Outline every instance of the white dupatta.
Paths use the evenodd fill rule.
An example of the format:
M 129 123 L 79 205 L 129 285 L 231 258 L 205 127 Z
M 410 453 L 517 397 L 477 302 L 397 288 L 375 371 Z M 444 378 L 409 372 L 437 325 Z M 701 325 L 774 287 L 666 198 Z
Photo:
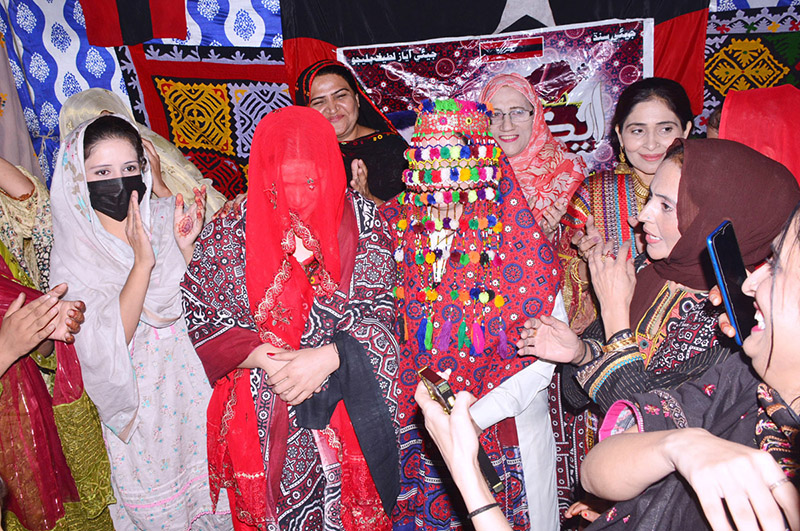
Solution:
M 127 345 L 120 313 L 119 296 L 133 265 L 134 255 L 130 245 L 105 231 L 91 205 L 85 175 L 83 140 L 85 129 L 93 120 L 80 124 L 61 144 L 51 188 L 54 242 L 51 257 L 51 287 L 66 281 L 69 286 L 68 299 L 86 302 L 85 322 L 76 338 L 76 347 L 82 370 L 85 389 L 97 407 L 103 423 L 126 442 L 137 426 L 139 395 L 129 350 L 136 348 L 136 337 Z M 182 316 L 182 310 L 179 286 L 186 264 L 173 235 L 174 197 L 162 199 L 143 200 L 140 205 L 143 224 L 150 233 L 156 264 L 152 272 L 140 321 L 154 328 L 169 327 Z M 152 178 L 148 169 L 141 175 L 147 189 L 145 197 L 150 197 Z

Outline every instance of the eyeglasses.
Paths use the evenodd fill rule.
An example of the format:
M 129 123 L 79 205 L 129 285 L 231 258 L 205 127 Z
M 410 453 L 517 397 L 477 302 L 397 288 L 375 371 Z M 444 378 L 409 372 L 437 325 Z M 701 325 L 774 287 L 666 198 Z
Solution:
M 490 115 L 490 123 L 493 125 L 501 125 L 503 122 L 505 117 L 508 116 L 512 124 L 520 124 L 525 123 L 530 120 L 535 111 L 531 110 L 516 108 L 505 113 L 498 111 L 492 111 Z

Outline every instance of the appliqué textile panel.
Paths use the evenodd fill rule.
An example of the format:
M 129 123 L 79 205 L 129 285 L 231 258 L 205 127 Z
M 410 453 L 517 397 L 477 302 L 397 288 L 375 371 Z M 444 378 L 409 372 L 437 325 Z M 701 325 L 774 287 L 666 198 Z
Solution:
M 785 84 L 800 85 L 800 6 L 772 7 L 710 13 L 708 23 L 705 56 L 705 75 L 704 108 L 702 115 L 695 120 L 698 130 L 705 131 L 708 115 L 721 105 L 729 91 L 771 87 Z
M 280 50 L 146 44 L 127 48 L 125 52 L 135 70 L 135 75 L 126 76 L 129 91 L 135 95 L 134 110 L 149 123 L 151 128 L 174 143 L 220 191 L 230 198 L 247 189 L 247 166 L 254 129 L 262 117 L 274 110 L 291 104 Z M 125 66 L 127 60 L 123 58 L 119 61 Z
M 615 23 L 594 23 L 542 29 L 519 33 L 458 39 L 445 39 L 388 45 L 339 48 L 338 58 L 351 66 L 375 103 L 385 112 L 410 110 L 425 98 L 448 97 L 476 100 L 483 85 L 495 74 L 516 72 L 527 78 L 536 89 L 546 107 L 546 119 L 554 135 L 563 140 L 572 152 L 581 154 L 589 166 L 598 169 L 610 168 L 613 163 L 613 150 L 605 137 L 618 95 L 625 87 L 643 77 L 652 77 L 653 30 L 652 21 L 631 20 Z

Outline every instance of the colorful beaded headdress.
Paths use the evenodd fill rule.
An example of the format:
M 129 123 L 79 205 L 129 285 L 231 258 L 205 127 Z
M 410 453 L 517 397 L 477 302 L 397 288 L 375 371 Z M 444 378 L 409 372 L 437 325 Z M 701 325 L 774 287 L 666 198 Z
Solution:
M 398 197 L 401 213 L 396 223 L 398 243 L 394 259 L 415 269 L 419 280 L 417 293 L 407 294 L 401 289 L 395 294 L 399 300 L 410 297 L 423 307 L 424 317 L 416 331 L 404 331 L 415 335 L 422 352 L 430 350 L 441 352 L 449 349 L 453 326 L 457 329 L 457 347 L 463 354 L 481 352 L 484 347 L 484 331 L 486 318 L 497 316 L 502 324 L 501 309 L 506 300 L 499 291 L 498 273 L 503 261 L 498 252 L 503 225 L 495 214 L 495 204 L 502 200 L 497 189 L 501 174 L 498 160 L 502 153 L 489 132 L 489 111 L 484 104 L 450 99 L 424 102 L 418 109 L 419 114 L 412 138 L 412 147 L 405 152 L 411 168 L 403 173 L 408 190 Z M 443 303 L 462 307 L 460 319 L 440 318 L 434 308 Z M 510 355 L 505 342 L 505 326 L 501 325 L 500 356 Z M 439 328 L 437 340 L 433 341 L 434 328 Z
M 489 110 L 486 105 L 473 102 L 449 99 L 435 101 L 427 100 L 418 107 L 418 118 L 412 138 L 412 146 L 404 153 L 409 163 L 409 169 L 404 171 L 403 178 L 408 189 L 407 200 L 419 206 L 474 202 L 480 199 L 494 199 L 499 178 L 498 161 L 501 153 L 488 130 L 489 122 Z

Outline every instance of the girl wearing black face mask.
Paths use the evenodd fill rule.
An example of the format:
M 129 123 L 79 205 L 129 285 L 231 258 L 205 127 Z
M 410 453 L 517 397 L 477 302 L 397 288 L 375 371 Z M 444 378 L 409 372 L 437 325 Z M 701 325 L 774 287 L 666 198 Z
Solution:
M 182 313 L 179 285 L 202 224 L 206 192 L 195 189 L 194 202 L 185 210 L 182 196 L 150 199 L 152 181 L 138 133 L 129 122 L 113 114 L 82 124 L 61 143 L 61 162 L 54 175 L 51 192 L 54 230 L 51 281 L 56 284 L 69 279 L 70 297 L 82 298 L 88 306 L 84 336 L 76 344 L 87 392 L 98 407 L 112 467 L 112 481 L 118 503 L 110 508 L 116 529 L 143 528 L 188 529 L 195 519 L 208 519 L 208 528 L 231 528 L 229 515 L 211 514 L 206 453 L 205 407 L 212 392 L 189 339 Z

